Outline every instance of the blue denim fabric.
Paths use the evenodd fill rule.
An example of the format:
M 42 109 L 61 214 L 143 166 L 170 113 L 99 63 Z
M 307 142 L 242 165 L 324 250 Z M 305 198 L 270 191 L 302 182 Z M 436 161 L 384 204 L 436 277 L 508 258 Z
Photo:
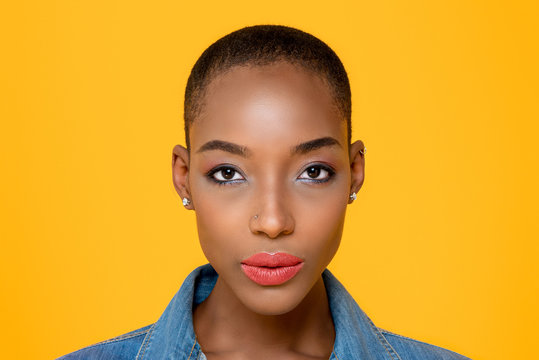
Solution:
M 118 360 L 155 360 L 160 359 L 202 360 L 206 359 L 195 337 L 192 318 L 192 309 L 203 301 L 211 292 L 217 280 L 218 275 L 209 263 L 194 270 L 186 279 L 157 322 L 151 325 L 120 336 L 85 348 L 59 358 L 63 360 L 76 360 L 80 359 L 97 360 L 113 359 Z M 353 360 L 463 360 L 468 358 L 448 350 L 388 332 L 376 327 L 361 309 L 339 281 L 326 269 L 322 274 L 328 296 L 330 309 L 335 326 L 336 336 L 333 351 L 329 360 Z

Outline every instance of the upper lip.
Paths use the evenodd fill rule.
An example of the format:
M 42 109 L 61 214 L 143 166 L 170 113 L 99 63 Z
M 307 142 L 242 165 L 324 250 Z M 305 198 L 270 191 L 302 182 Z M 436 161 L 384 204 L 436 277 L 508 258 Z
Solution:
M 253 255 L 246 259 L 242 261 L 242 264 L 253 266 L 273 267 L 292 266 L 304 261 L 302 259 L 293 255 L 283 252 L 270 253 L 266 252 L 262 252 Z

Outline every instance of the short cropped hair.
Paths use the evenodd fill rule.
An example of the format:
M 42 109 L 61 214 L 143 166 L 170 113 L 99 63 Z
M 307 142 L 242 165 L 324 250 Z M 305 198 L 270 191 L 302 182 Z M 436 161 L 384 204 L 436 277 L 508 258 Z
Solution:
M 186 85 L 184 105 L 184 125 L 187 148 L 190 152 L 189 129 L 202 110 L 204 97 L 206 88 L 216 76 L 236 66 L 256 65 L 261 66 L 283 61 L 300 66 L 319 75 L 329 86 L 336 105 L 342 116 L 347 121 L 348 146 L 351 142 L 351 93 L 349 81 L 345 68 L 335 52 L 325 43 L 312 35 L 297 29 L 280 25 L 256 25 L 237 30 L 219 39 L 206 49 L 199 58 L 192 69 Z

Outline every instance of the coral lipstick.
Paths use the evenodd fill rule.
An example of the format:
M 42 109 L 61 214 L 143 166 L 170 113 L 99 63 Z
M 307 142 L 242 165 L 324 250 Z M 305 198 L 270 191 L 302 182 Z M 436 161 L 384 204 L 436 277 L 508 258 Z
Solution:
M 242 261 L 241 265 L 242 269 L 248 278 L 260 285 L 268 286 L 271 285 L 279 285 L 284 283 L 293 278 L 301 269 L 303 265 L 303 260 L 291 254 L 281 252 L 273 253 L 261 252 L 263 253 L 258 253 Z

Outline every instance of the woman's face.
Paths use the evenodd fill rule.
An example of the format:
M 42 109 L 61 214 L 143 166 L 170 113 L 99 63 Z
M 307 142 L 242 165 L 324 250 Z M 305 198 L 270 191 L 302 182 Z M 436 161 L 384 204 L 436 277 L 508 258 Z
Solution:
M 190 128 L 191 153 L 186 170 L 185 192 L 196 214 L 199 239 L 205 255 L 221 279 L 246 307 L 257 313 L 269 315 L 283 314 L 295 308 L 307 295 L 333 257 L 340 243 L 347 204 L 354 183 L 347 143 L 346 123 L 335 106 L 330 90 L 320 78 L 296 66 L 284 62 L 265 66 L 236 67 L 218 77 L 207 87 L 203 111 Z M 284 283 L 268 285 L 253 281 L 245 272 L 241 263 L 256 253 L 287 253 L 304 260 L 298 273 Z M 182 172 L 175 171 L 175 178 Z

